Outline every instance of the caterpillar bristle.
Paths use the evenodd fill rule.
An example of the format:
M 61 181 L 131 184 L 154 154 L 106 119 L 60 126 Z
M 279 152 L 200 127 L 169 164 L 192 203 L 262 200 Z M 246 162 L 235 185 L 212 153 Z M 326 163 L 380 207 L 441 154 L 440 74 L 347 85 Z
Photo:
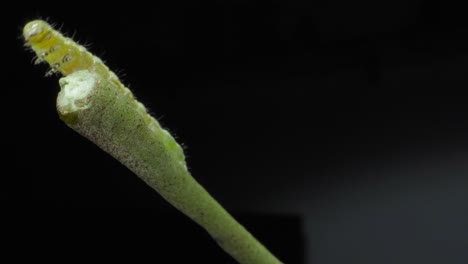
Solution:
M 44 59 L 40 57 L 36 57 L 34 60 L 33 64 L 37 65 L 42 63 L 46 61 Z
M 49 77 L 58 73 L 59 72 L 55 69 L 52 68 L 48 70 L 45 74 L 46 77 Z

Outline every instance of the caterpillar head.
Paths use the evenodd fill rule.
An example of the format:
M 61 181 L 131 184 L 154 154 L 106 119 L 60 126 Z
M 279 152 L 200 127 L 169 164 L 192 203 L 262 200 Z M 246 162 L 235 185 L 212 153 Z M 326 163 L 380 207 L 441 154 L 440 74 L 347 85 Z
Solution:
M 51 30 L 51 26 L 47 23 L 45 21 L 39 20 L 35 20 L 28 23 L 24 26 L 23 33 L 24 38 L 26 42 L 32 45 L 40 43 L 45 39 L 49 37 L 50 37 Z

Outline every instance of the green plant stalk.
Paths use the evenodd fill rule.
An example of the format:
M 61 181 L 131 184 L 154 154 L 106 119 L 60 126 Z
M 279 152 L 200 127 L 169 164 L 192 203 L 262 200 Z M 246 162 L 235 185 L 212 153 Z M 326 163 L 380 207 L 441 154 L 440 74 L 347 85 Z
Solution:
M 118 160 L 136 174 L 174 206 L 204 228 L 224 250 L 240 263 L 259 264 L 273 264 L 281 262 L 274 256 L 226 211 L 191 175 L 187 169 L 180 147 L 168 132 L 161 128 L 157 121 L 146 113 L 145 108 L 132 97 L 121 92 L 115 84 L 97 73 L 86 70 L 81 70 L 60 79 L 61 90 L 57 99 L 57 109 L 62 120 L 73 129 L 93 142 Z

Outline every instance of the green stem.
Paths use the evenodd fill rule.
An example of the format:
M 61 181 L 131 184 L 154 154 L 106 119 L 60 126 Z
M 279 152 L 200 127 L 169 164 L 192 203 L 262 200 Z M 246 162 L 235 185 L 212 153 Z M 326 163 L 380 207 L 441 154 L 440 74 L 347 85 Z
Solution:
M 131 96 L 122 93 L 114 83 L 94 72 L 83 70 L 71 74 L 60 80 L 61 91 L 57 99 L 57 107 L 60 117 L 69 126 L 93 142 L 118 160 L 136 174 L 166 199 L 170 203 L 204 228 L 224 250 L 240 263 L 251 264 L 273 264 L 281 262 L 274 256 L 243 227 L 217 202 L 208 193 L 191 175 L 185 165 L 183 154 L 180 147 L 168 132 L 161 128 L 157 121 L 148 115 L 144 107 Z

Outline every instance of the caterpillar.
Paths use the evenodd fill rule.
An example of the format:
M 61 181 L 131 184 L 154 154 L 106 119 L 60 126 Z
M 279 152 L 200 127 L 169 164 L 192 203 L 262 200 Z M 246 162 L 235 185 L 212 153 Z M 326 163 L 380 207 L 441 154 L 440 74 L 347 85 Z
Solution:
M 37 57 L 35 64 L 47 62 L 51 68 L 46 75 L 51 75 L 58 72 L 65 76 L 80 70 L 88 70 L 98 74 L 109 80 L 116 85 L 119 90 L 132 96 L 131 91 L 123 85 L 115 74 L 97 57 L 92 54 L 88 50 L 71 39 L 64 36 L 58 31 L 53 29 L 51 25 L 42 20 L 33 20 L 25 25 L 23 31 L 23 35 L 26 42 L 26 46 L 31 48 L 35 53 Z
M 84 47 L 78 44 L 70 38 L 66 37 L 46 22 L 42 20 L 33 20 L 25 25 L 23 31 L 23 36 L 25 40 L 25 45 L 33 50 L 38 58 L 35 61 L 36 64 L 44 62 L 48 63 L 51 68 L 45 75 L 51 75 L 58 72 L 65 76 L 83 70 L 87 70 L 99 75 L 113 84 L 120 92 L 129 97 L 130 100 L 139 113 L 143 116 L 146 123 L 155 133 L 162 137 L 165 145 L 175 153 L 181 163 L 185 165 L 185 157 L 182 149 L 168 132 L 160 127 L 159 122 L 149 115 L 144 105 L 137 101 L 134 97 L 132 92 L 120 82 L 119 78 L 96 56 L 91 53 Z

